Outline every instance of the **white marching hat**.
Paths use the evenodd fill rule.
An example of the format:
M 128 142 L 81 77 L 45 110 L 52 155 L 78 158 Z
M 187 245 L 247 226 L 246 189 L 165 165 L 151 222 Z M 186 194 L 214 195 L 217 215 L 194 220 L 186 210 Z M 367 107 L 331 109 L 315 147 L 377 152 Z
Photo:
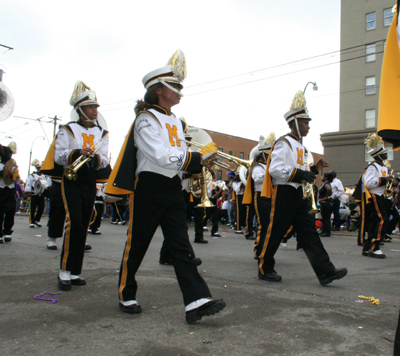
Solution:
M 177 49 L 171 58 L 168 62 L 166 66 L 157 69 L 150 72 L 143 77 L 142 82 L 146 90 L 157 83 L 161 83 L 171 89 L 172 88 L 165 83 L 174 83 L 178 84 L 180 89 L 184 88 L 181 83 L 186 77 L 186 62 L 184 54 L 181 50 Z
M 251 160 L 253 160 L 259 153 L 264 152 L 268 154 L 270 151 L 272 146 L 276 140 L 276 137 L 274 132 L 270 132 L 266 140 L 264 136 L 260 135 L 259 140 L 259 144 L 255 147 L 254 147 L 250 153 L 249 158 Z
M 81 81 L 77 81 L 74 88 L 70 101 L 70 105 L 74 107 L 75 109 L 82 106 L 93 105 L 101 106 L 98 104 L 97 99 L 95 91 L 91 90 L 86 84 Z

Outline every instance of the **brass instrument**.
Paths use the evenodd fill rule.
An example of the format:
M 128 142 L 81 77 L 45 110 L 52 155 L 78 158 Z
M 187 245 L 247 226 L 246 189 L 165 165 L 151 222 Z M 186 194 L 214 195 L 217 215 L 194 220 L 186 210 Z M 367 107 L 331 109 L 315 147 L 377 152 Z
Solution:
M 392 187 L 393 183 L 393 179 L 392 181 L 386 183 L 386 188 L 385 186 L 384 194 L 385 198 L 388 198 L 392 196 L 393 194 Z M 387 160 L 386 160 L 383 162 L 386 167 L 387 167 L 389 175 L 390 176 L 392 176 L 394 171 L 391 166 L 389 161 Z
M 202 167 L 202 173 L 199 180 L 201 184 L 201 199 L 200 203 L 194 208 L 201 208 L 214 207 L 214 206 L 209 199 L 208 194 L 208 189 L 207 185 L 206 178 L 207 173 L 209 173 L 206 167 Z
M 101 147 L 102 146 L 96 147 L 102 140 L 102 139 L 89 148 L 94 149 L 93 155 L 91 156 L 80 155 L 71 165 L 69 168 L 64 168 L 64 176 L 68 179 L 72 181 L 76 181 L 78 177 L 77 172 L 86 162 L 88 162 Z
M 221 157 L 234 162 L 236 165 L 236 167 L 232 167 L 228 164 L 224 162 L 218 161 L 213 161 L 213 165 L 214 164 L 221 167 L 231 171 L 236 171 L 242 166 L 249 168 L 252 162 L 252 160 L 246 160 L 239 158 L 236 157 L 223 152 L 217 151 L 216 154 Z M 180 139 L 180 141 L 183 141 L 201 149 L 204 148 L 205 144 L 203 144 L 193 141 L 187 141 L 183 139 Z
M 313 184 L 306 182 L 308 181 L 303 180 L 301 184 L 302 185 L 303 195 L 303 199 L 309 199 L 311 202 L 311 209 L 307 212 L 310 214 L 316 214 L 320 212 L 320 210 L 318 209 L 316 204 L 314 191 Z M 310 172 L 310 168 L 306 158 L 306 169 Z
M 189 185 L 191 193 L 192 193 L 193 197 L 198 199 L 201 198 L 202 190 L 202 183 L 201 178 L 196 178 L 192 176 L 192 177 L 189 178 Z M 212 183 L 212 175 L 207 169 L 207 172 L 205 178 L 207 189 L 209 188 Z

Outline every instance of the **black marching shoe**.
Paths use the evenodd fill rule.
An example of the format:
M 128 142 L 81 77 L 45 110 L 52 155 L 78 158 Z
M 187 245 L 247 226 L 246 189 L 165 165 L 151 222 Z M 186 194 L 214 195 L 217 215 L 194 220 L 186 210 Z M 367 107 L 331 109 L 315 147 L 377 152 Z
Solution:
M 172 259 L 166 258 L 164 258 L 160 257 L 159 262 L 159 264 L 164 265 L 173 265 Z
M 283 278 L 274 271 L 273 272 L 269 272 L 264 274 L 258 273 L 258 277 L 259 279 L 271 282 L 280 282 L 282 279 Z
M 332 270 L 325 275 L 320 278 L 319 279 L 321 285 L 325 285 L 330 283 L 335 280 L 340 279 L 346 276 L 348 271 L 347 272 L 347 268 L 336 268 Z
M 200 239 L 195 239 L 194 242 L 195 243 L 207 244 L 209 242 L 203 238 L 198 238 Z
M 80 286 L 85 285 L 86 285 L 86 281 L 84 279 L 80 278 L 74 278 L 76 279 L 71 279 L 71 284 L 74 285 Z
M 218 299 L 216 300 L 211 300 L 197 308 L 194 309 L 186 312 L 186 321 L 188 324 L 192 324 L 199 320 L 204 316 L 208 316 L 213 315 L 217 313 L 223 309 L 226 305 L 226 304 L 222 299 Z
M 86 244 L 84 248 L 85 251 L 91 250 L 92 248 L 92 246 L 88 244 Z
M 247 240 L 255 240 L 256 238 L 252 235 L 254 234 L 246 234 L 245 237 Z
M 120 308 L 123 312 L 131 314 L 137 314 L 142 312 L 142 309 L 139 304 L 135 304 L 127 306 L 123 305 L 120 301 L 119 306 Z
M 71 284 L 71 280 L 61 280 L 58 275 L 57 281 L 59 282 L 57 284 L 60 290 L 66 291 L 71 290 L 72 286 Z
M 323 237 L 329 237 L 332 235 L 328 232 L 323 232 L 318 236 Z

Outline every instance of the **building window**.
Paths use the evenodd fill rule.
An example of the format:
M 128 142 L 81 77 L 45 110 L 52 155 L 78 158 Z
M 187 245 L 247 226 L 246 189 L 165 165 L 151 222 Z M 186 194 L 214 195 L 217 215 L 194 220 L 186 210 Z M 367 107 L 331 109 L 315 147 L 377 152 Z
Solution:
M 390 144 L 386 143 L 384 144 L 386 151 L 387 149 L 387 160 L 393 160 L 393 146 Z M 374 158 L 369 155 L 368 152 L 370 149 L 365 146 L 365 160 L 366 162 L 370 162 L 374 161 Z
M 391 8 L 387 8 L 389 9 L 384 9 L 384 26 L 390 26 L 391 23 L 393 18 L 393 13 Z
M 366 27 L 367 31 L 370 30 L 372 30 L 376 28 L 376 13 L 374 12 L 366 15 Z
M 222 172 L 223 171 L 219 170 L 217 172 L 217 180 L 222 180 Z
M 370 62 L 375 61 L 376 57 L 375 52 L 376 54 L 376 45 L 374 44 L 369 44 L 371 45 L 366 45 L 366 62 Z
M 229 155 L 233 156 L 233 152 L 234 151 L 230 150 L 228 151 Z
M 239 153 L 239 158 L 242 159 L 244 159 L 244 153 L 242 152 Z
M 222 158 L 219 154 L 218 157 L 218 159 L 216 160 L 221 161 L 223 160 L 223 156 Z M 218 148 L 219 153 L 220 152 L 223 152 L 223 148 Z
M 366 94 L 368 95 L 375 94 L 375 76 L 371 76 L 373 77 L 366 77 Z
M 375 126 L 375 109 L 370 109 L 372 110 L 366 110 L 365 113 L 365 127 L 368 128 L 374 128 Z

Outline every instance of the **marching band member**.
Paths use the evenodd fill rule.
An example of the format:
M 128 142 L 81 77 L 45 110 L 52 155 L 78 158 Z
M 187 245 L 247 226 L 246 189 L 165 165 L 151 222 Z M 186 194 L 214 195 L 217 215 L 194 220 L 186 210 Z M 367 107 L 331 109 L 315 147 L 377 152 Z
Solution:
M 255 259 L 258 259 L 261 253 L 261 249 L 264 243 L 265 238 L 269 222 L 269 216 L 271 204 L 271 199 L 268 199 L 261 197 L 261 192 L 266 170 L 266 164 L 270 150 L 276 138 L 274 133 L 271 133 L 266 140 L 264 136 L 260 136 L 259 145 L 254 148 L 250 153 L 250 157 L 253 161 L 248 177 L 243 200 L 244 204 L 249 204 L 253 201 L 258 222 L 258 228 L 254 246 L 254 255 Z
M 36 226 L 41 227 L 40 221 L 44 210 L 45 199 L 44 190 L 43 188 L 40 192 L 35 191 L 35 185 L 38 181 L 44 187 L 48 178 L 40 171 L 42 163 L 37 159 L 36 159 L 30 164 L 36 168 L 36 172 L 34 172 L 30 175 L 28 177 L 25 190 L 31 198 L 30 201 L 30 228 L 34 228 L 36 224 Z
M 334 280 L 342 278 L 348 273 L 346 268 L 336 269 L 330 260 L 328 255 L 315 228 L 315 219 L 313 215 L 308 213 L 309 209 L 309 200 L 303 199 L 302 182 L 312 183 L 317 172 L 328 165 L 324 160 L 319 160 L 316 165 L 311 167 L 312 171 L 307 170 L 307 152 L 301 142 L 302 137 L 308 135 L 310 118 L 307 109 L 303 92 L 298 90 L 290 109 L 284 116 L 289 126 L 291 132 L 278 139 L 271 149 L 269 156 L 261 195 L 267 198 L 271 198 L 271 205 L 270 220 L 264 244 L 260 255 L 258 277 L 263 280 L 274 282 L 280 282 L 282 277 L 275 272 L 274 267 L 275 263 L 274 256 L 284 235 L 292 225 L 297 234 L 297 239 L 301 244 L 319 280 L 322 285 L 330 283 Z
M 135 275 L 143 259 L 157 227 L 161 226 L 166 244 L 171 256 L 177 279 L 182 292 L 185 306 L 187 323 L 193 323 L 205 316 L 215 314 L 224 308 L 226 304 L 222 299 L 212 300 L 207 284 L 197 271 L 196 260 L 188 237 L 185 206 L 182 194 L 181 177 L 182 171 L 201 172 L 201 161 L 210 157 L 218 150 L 214 143 L 207 144 L 200 152 L 190 152 L 186 150 L 186 143 L 180 140 L 184 135 L 184 122 L 176 118 L 170 109 L 181 101 L 182 81 L 186 74 L 186 65 L 183 53 L 179 50 L 174 53 L 167 66 L 152 71 L 142 79 L 146 92 L 143 101 L 139 100 L 135 108 L 136 118 L 130 129 L 108 183 L 105 193 L 116 196 L 130 193 L 130 214 L 128 234 L 120 269 L 119 286 L 119 306 L 123 312 L 134 314 L 143 311 L 137 300 L 137 284 Z
M 370 148 L 369 155 L 374 158 L 373 162 L 369 164 L 364 173 L 362 178 L 362 182 L 366 196 L 367 205 L 370 205 L 370 216 L 365 218 L 370 220 L 368 231 L 368 237 L 364 244 L 362 251 L 362 255 L 378 258 L 382 259 L 386 257 L 382 252 L 380 248 L 380 243 L 386 235 L 389 217 L 386 207 L 386 200 L 384 193 L 386 187 L 386 183 L 392 181 L 393 177 L 389 174 L 388 170 L 383 161 L 387 159 L 387 152 L 383 145 L 383 140 L 375 133 L 369 135 L 366 141 L 367 147 Z
M 15 183 L 19 180 L 18 169 L 14 170 L 11 184 L 4 181 L 5 177 L 5 171 L 4 171 L 6 163 L 12 158 L 12 154 L 16 154 L 17 150 L 16 143 L 11 141 L 8 146 L 4 146 L 0 145 L 0 215 L 0 244 L 4 242 L 11 242 L 13 230 L 12 230 L 14 223 L 14 217 L 16 209 L 15 190 Z
M 235 177 L 232 182 L 232 187 L 235 192 L 236 208 L 236 229 L 235 233 L 238 234 L 243 234 L 242 227 L 246 226 L 246 210 L 247 210 L 246 206 L 242 203 L 243 199 L 244 191 L 245 187 L 243 183 L 241 182 L 240 177 L 238 172 L 236 172 Z
M 80 117 L 77 122 L 71 122 L 65 125 L 61 125 L 54 143 L 51 147 L 49 153 L 54 152 L 54 162 L 56 167 L 68 168 L 78 158 L 90 158 L 77 172 L 77 181 L 69 180 L 64 173 L 61 183 L 61 189 L 66 215 L 66 226 L 61 254 L 60 269 L 58 277 L 58 287 L 62 290 L 70 290 L 72 285 L 85 285 L 86 281 L 79 277 L 81 273 L 88 227 L 96 195 L 96 179 L 101 175 L 105 175 L 106 179 L 109 173 L 108 150 L 108 132 L 100 127 L 97 122 L 97 118 L 99 105 L 95 93 L 82 82 L 78 81 L 75 86 L 70 102 Z M 100 149 L 94 154 L 94 144 Z

